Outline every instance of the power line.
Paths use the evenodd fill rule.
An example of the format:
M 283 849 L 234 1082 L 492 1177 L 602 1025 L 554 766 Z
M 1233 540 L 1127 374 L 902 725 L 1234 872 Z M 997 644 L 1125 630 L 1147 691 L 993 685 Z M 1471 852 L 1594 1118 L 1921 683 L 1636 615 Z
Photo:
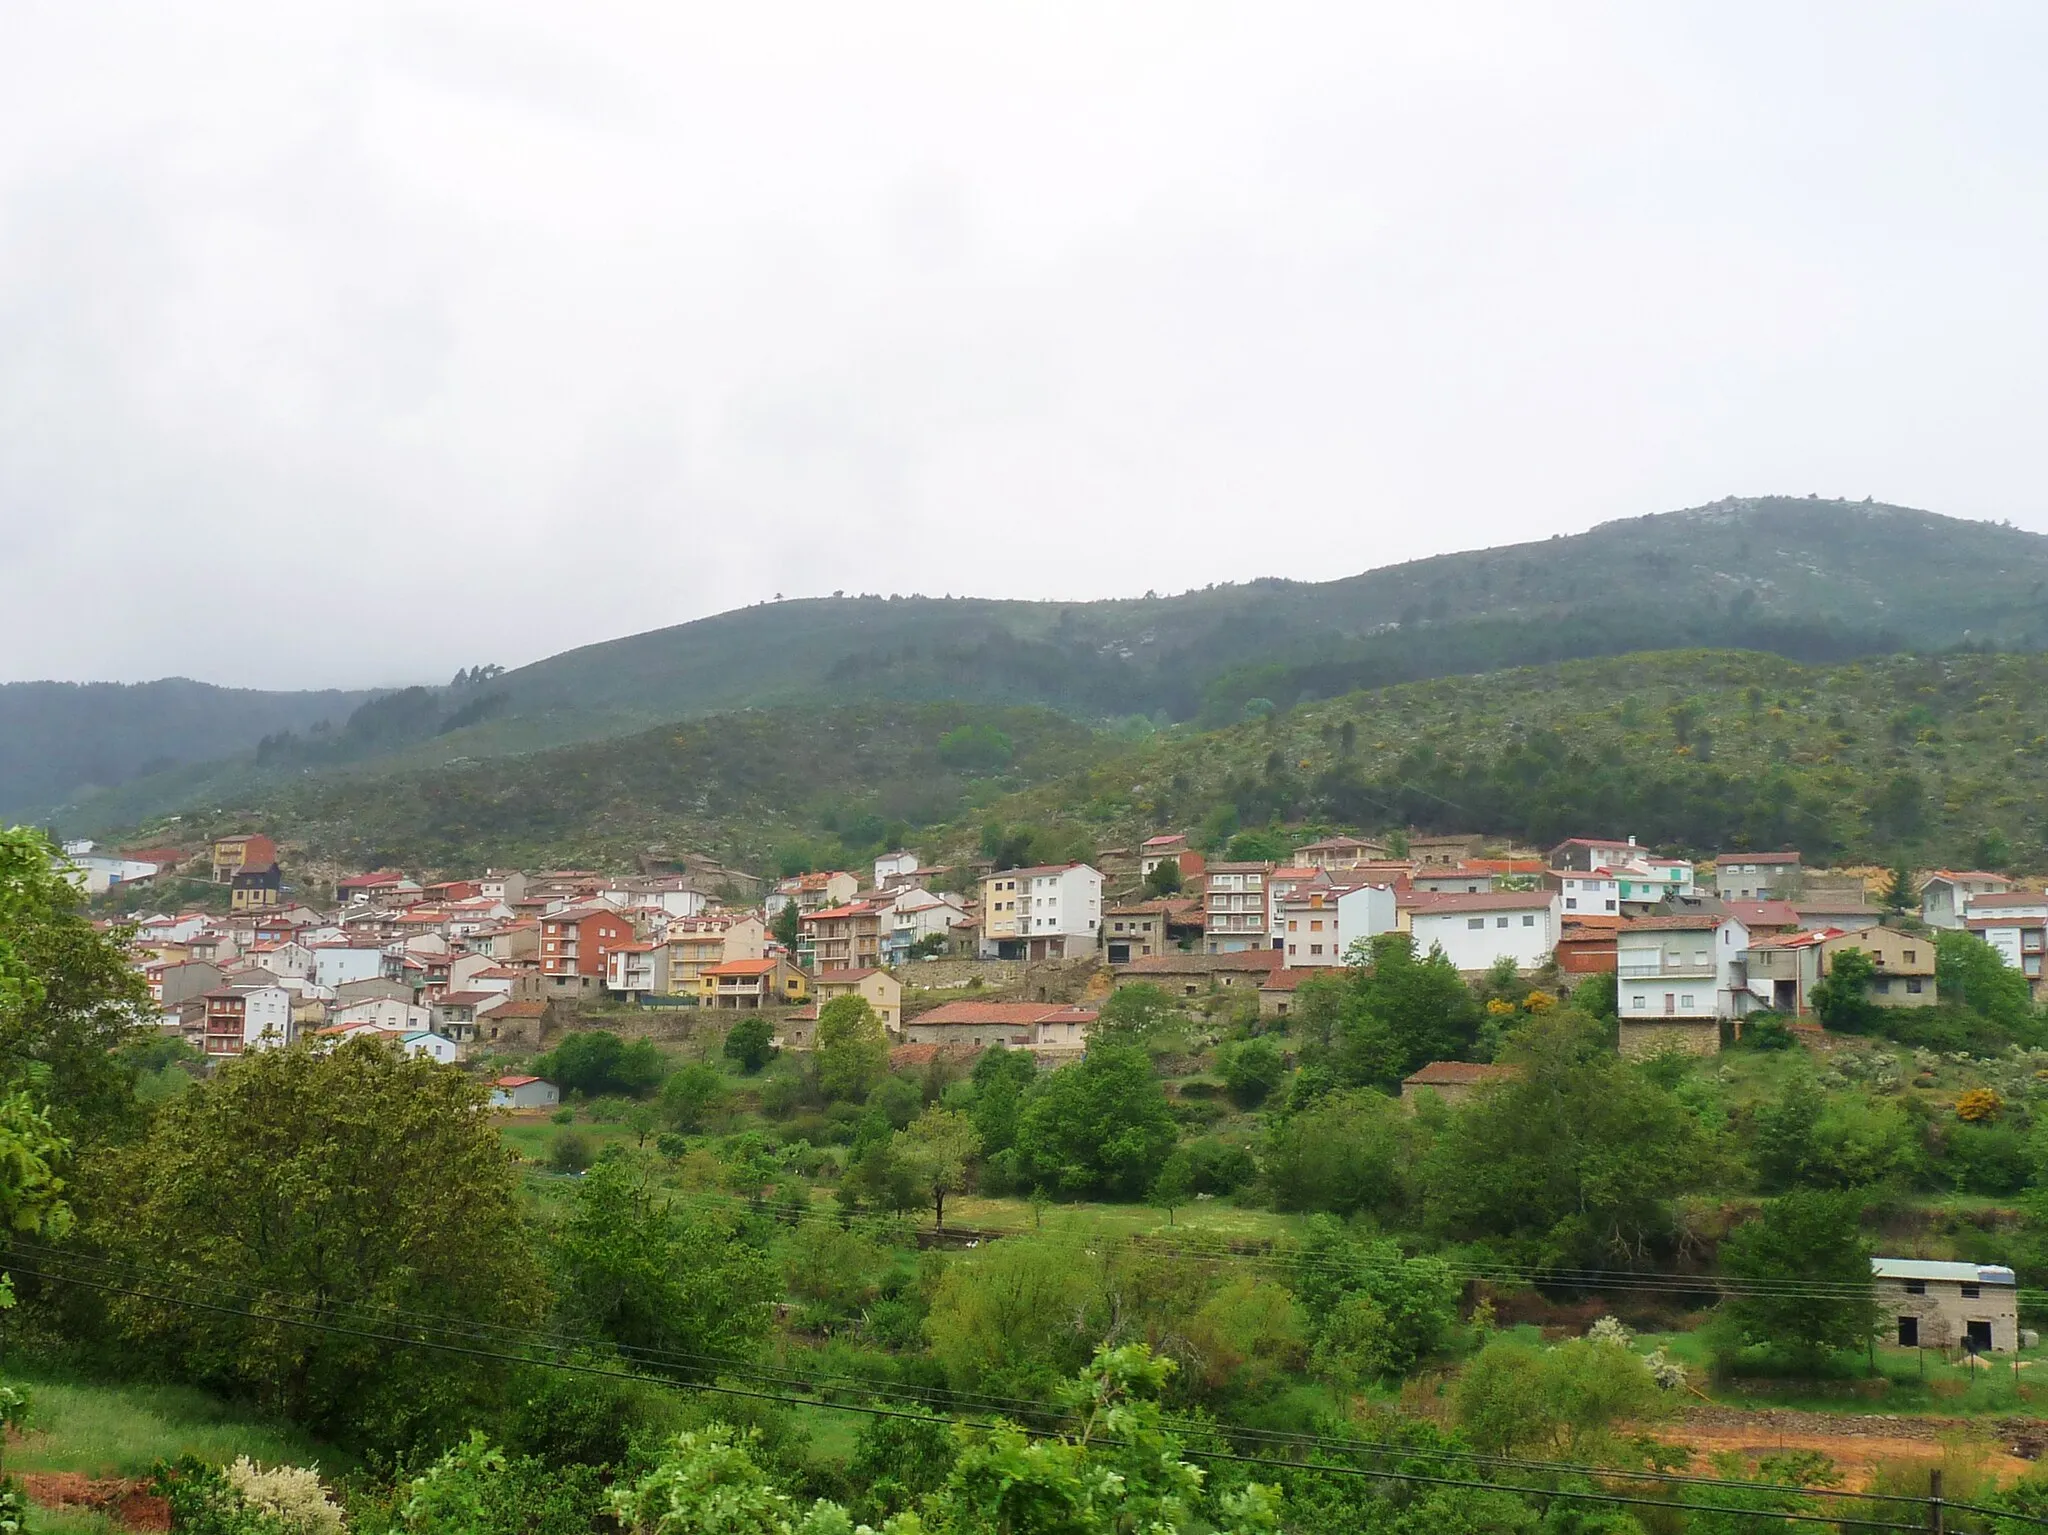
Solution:
M 1213 1431 L 1277 1448 L 1300 1448 L 1326 1453 L 1464 1462 L 1552 1476 L 1611 1477 L 1647 1482 L 1784 1495 L 1789 1490 L 1781 1484 L 1644 1471 L 1634 1472 L 1520 1458 L 1346 1439 L 1335 1436 L 1295 1434 L 1171 1420 L 1169 1426 L 1197 1432 Z M 613 1348 L 604 1342 L 484 1323 L 473 1323 L 390 1305 L 372 1308 L 359 1305 L 344 1309 L 384 1311 L 395 1317 L 420 1317 L 430 1327 L 468 1337 L 467 1342 L 453 1345 L 427 1338 L 407 1338 L 331 1322 L 157 1294 L 35 1269 L 22 1269 L 23 1273 L 61 1283 L 75 1283 L 100 1290 L 242 1317 L 264 1323 L 302 1326 L 316 1330 L 377 1339 L 403 1346 L 441 1347 L 524 1364 L 582 1369 L 586 1366 L 472 1348 L 477 1331 L 499 1333 L 527 1343 L 552 1347 Z M 816 1381 L 825 1380 L 883 1398 L 909 1399 L 914 1405 L 956 1407 L 1002 1411 L 1005 1406 L 1021 1409 L 1031 1416 L 1078 1425 L 1084 1420 L 1023 1399 L 989 1396 L 946 1399 L 947 1394 L 914 1387 L 895 1387 L 854 1377 L 822 1375 L 818 1372 L 790 1370 L 773 1371 L 732 1356 L 703 1355 L 670 1350 L 628 1349 L 620 1352 L 641 1356 L 636 1362 L 647 1364 L 679 1360 L 717 1366 L 725 1375 L 790 1388 L 817 1391 Z M 16 1244 L 40 1251 L 59 1261 L 131 1273 L 147 1273 L 138 1266 L 24 1243 Z M 1800 1489 L 1810 1495 L 1878 1502 L 1915 1504 L 1927 1501 L 1902 1495 L 1844 1491 L 1839 1489 Z M 853 1404 L 785 1397 L 775 1399 L 852 1410 Z M 1261 1463 L 1320 1470 L 1314 1463 L 1267 1461 Z M 1446 1485 L 1501 1486 L 1450 1479 L 1434 1479 Z M 303 1312 L 312 1308 L 286 1301 L 285 1310 Z M 730 1390 L 691 1382 L 685 1389 Z M 1542 1496 L 1546 1489 L 1522 1489 Z M 259 1293 L 241 1286 L 240 1294 Z M 1419 1476 L 1396 1479 L 1433 1480 Z M 1387 1472 L 1367 1473 L 1394 1476 Z
M 1513 1494 L 1624 1506 L 1652 1507 L 1700 1513 L 1713 1512 L 1871 1530 L 1916 1531 L 1925 1527 L 1842 1515 L 1738 1508 L 1723 1504 L 1683 1502 L 1577 1489 L 1530 1487 L 1421 1473 L 1281 1460 L 1226 1451 L 1183 1449 L 1187 1458 L 1256 1466 L 1289 1472 L 1499 1491 Z M 155 1294 L 94 1280 L 19 1268 L 19 1272 L 54 1282 L 216 1313 L 387 1343 L 402 1348 L 421 1348 L 469 1357 L 645 1383 L 646 1376 L 575 1361 L 510 1354 L 466 1344 L 402 1336 L 298 1318 L 281 1318 L 189 1298 Z M 683 1389 L 896 1419 L 924 1419 L 930 1415 L 868 1404 L 838 1403 L 713 1383 L 691 1384 Z M 981 1423 L 962 1419 L 962 1427 L 984 1432 L 1007 1426 L 1034 1437 L 1057 1437 L 1050 1432 L 1022 1424 Z M 1834 1490 L 1755 1484 L 1761 1489 L 1786 1498 L 1831 1494 Z M 1626 1471 L 1598 1470 L 1590 1474 L 1626 1482 L 1641 1479 Z M 1099 1438 L 1097 1444 L 1122 1448 L 1124 1441 Z M 1926 1506 L 1928 1499 L 1901 1499 Z M 2017 1515 L 2028 1523 L 2048 1522 Z

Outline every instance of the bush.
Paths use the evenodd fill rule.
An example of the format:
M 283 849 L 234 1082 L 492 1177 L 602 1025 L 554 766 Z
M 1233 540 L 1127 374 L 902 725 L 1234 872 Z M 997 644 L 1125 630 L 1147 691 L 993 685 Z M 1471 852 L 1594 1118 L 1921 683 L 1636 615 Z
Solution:
M 638 1097 L 651 1091 L 663 1080 L 664 1063 L 652 1040 L 642 1039 L 627 1043 L 610 1031 L 596 1030 L 569 1034 L 553 1050 L 534 1061 L 534 1073 L 555 1082 L 564 1092 L 576 1092 L 592 1097 L 610 1093 Z
M 1270 1038 L 1259 1037 L 1234 1045 L 1219 1053 L 1219 1066 L 1233 1102 L 1241 1110 L 1256 1108 L 1277 1088 L 1284 1074 L 1285 1066 L 1281 1052 Z
M 1787 1020 L 1776 1014 L 1765 1013 L 1743 1020 L 1737 1044 L 1739 1048 L 1761 1052 L 1781 1051 L 1794 1048 L 1798 1042 Z
M 567 1125 L 573 1123 L 576 1117 L 575 1110 L 571 1107 L 565 1105 L 552 1112 L 549 1120 L 556 1125 Z
M 1254 1181 L 1258 1171 L 1255 1159 L 1247 1147 L 1213 1138 L 1190 1140 L 1179 1148 L 1175 1155 L 1184 1158 L 1188 1173 L 1189 1193 L 1231 1194 Z
M 748 1075 L 758 1072 L 775 1053 L 770 1025 L 757 1014 L 740 1019 L 731 1027 L 722 1045 L 722 1054 Z
M 567 1129 L 557 1133 L 550 1147 L 549 1164 L 558 1172 L 579 1173 L 589 1168 L 595 1159 L 593 1145 L 588 1135 L 573 1129 Z

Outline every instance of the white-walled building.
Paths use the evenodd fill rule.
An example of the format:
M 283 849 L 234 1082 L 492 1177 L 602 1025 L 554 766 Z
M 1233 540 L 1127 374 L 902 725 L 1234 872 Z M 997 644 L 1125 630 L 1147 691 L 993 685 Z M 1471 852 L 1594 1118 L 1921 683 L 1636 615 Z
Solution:
M 1464 972 L 1483 972 L 1504 956 L 1513 959 L 1519 970 L 1535 970 L 1550 960 L 1559 936 L 1559 896 L 1551 889 L 1522 892 L 1501 891 L 1477 894 L 1447 894 L 1421 899 L 1411 907 L 1411 928 L 1418 953 L 1424 954 L 1439 946 L 1455 967 Z
M 1281 903 L 1283 967 L 1310 968 L 1341 965 L 1349 945 L 1395 929 L 1397 921 L 1396 895 L 1391 885 L 1305 886 Z
M 70 879 L 89 896 L 101 895 L 115 885 L 154 877 L 160 867 L 154 862 L 125 858 L 116 853 L 98 853 L 92 841 L 65 843 L 62 857 L 71 867 Z
M 1744 982 L 1750 934 L 1735 917 L 1713 914 L 1640 917 L 1624 921 L 1617 933 L 1617 1009 L 1622 1021 L 1652 1021 L 1659 1018 L 1708 1019 L 1740 1017 L 1758 1005 Z
M 2004 876 L 1993 872 L 1937 870 L 1922 886 L 1922 919 L 1929 927 L 1961 929 L 1964 925 L 1969 904 L 1978 897 L 2005 894 L 2012 892 L 2013 882 Z
M 454 1065 L 459 1058 L 461 1049 L 453 1039 L 425 1031 L 417 1031 L 400 1036 L 398 1044 L 404 1054 L 429 1057 L 442 1065 Z
M 1305 893 L 1309 888 L 1331 889 L 1335 883 L 1329 873 L 1317 866 L 1298 865 L 1276 867 L 1266 877 L 1266 897 L 1268 916 L 1268 939 L 1271 947 L 1285 952 L 1285 920 L 1281 911 L 1281 904 L 1298 893 Z
M 1547 879 L 1559 898 L 1559 909 L 1566 917 L 1614 917 L 1620 914 L 1620 880 L 1611 870 L 1602 867 L 1587 871 L 1552 871 Z
M 313 949 L 313 979 L 320 985 L 332 988 L 358 981 L 377 978 L 384 974 L 384 949 L 380 946 L 339 944 L 329 944 Z
M 876 857 L 873 869 L 875 889 L 883 889 L 896 882 L 915 874 L 919 868 L 919 861 L 915 853 L 905 850 L 899 850 Z
M 431 1017 L 430 1008 L 390 998 L 378 997 L 363 999 L 335 1009 L 330 1016 L 330 1027 L 371 1027 L 403 1033 L 424 1032 L 430 1028 Z
M 1044 959 L 1081 956 L 1095 952 L 1102 915 L 1102 875 L 1089 865 L 1078 863 L 998 871 L 983 879 L 982 958 Z
M 2028 892 L 1999 893 L 1972 897 L 1966 909 L 1964 927 L 1989 945 L 2005 965 L 2021 972 L 2038 993 L 2043 979 L 2044 950 L 2048 950 L 2048 895 Z

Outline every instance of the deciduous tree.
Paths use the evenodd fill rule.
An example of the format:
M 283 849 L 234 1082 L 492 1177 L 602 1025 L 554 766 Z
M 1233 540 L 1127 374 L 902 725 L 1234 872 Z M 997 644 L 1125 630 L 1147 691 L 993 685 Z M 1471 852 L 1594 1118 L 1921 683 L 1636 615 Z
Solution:
M 494 1378 L 494 1365 L 354 1335 L 388 1309 L 515 1326 L 537 1320 L 545 1292 L 521 1206 L 515 1167 L 488 1112 L 482 1085 L 432 1062 L 359 1039 L 323 1055 L 299 1049 L 258 1052 L 224 1063 L 212 1081 L 162 1106 L 145 1141 L 106 1160 L 95 1179 L 111 1196 L 95 1200 L 91 1238 L 149 1281 L 110 1303 L 116 1325 L 143 1355 L 168 1363 L 184 1376 L 248 1394 L 317 1428 L 401 1445 L 466 1409 Z M 301 1318 L 339 1331 L 294 1326 L 283 1318 Z
M 833 998 L 820 1006 L 816 1034 L 816 1056 L 821 1090 L 831 1099 L 856 1102 L 863 1100 L 882 1077 L 887 1067 L 888 1045 L 883 1023 L 867 1000 L 855 992 Z

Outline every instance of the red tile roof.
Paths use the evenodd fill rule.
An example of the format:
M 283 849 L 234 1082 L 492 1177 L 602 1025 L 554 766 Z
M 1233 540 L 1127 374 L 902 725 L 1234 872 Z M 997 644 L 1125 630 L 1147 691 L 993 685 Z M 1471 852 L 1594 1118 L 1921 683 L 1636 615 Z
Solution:
M 1970 899 L 1968 908 L 1971 912 L 2048 904 L 2048 894 L 2024 891 L 2013 891 L 2005 893 L 1976 895 Z
M 1419 893 L 1409 903 L 1417 916 L 1487 911 L 1527 910 L 1537 907 L 1550 907 L 1554 901 L 1549 890 L 1519 892 L 1512 891 Z
M 1691 914 L 1657 915 L 1624 919 L 1619 926 L 1621 932 L 1648 931 L 1704 931 L 1717 928 L 1725 918 L 1722 914 Z
M 1304 982 L 1321 975 L 1337 973 L 1339 967 L 1304 967 L 1284 968 L 1275 969 L 1258 987 L 1263 992 L 1293 992 Z
M 1730 852 L 1717 853 L 1716 858 L 1717 865 L 1721 863 L 1796 864 L 1801 861 L 1801 854 L 1796 851 L 1766 852 Z
M 535 1076 L 503 1076 L 495 1080 L 494 1085 L 501 1088 L 515 1088 L 536 1083 L 543 1080 Z
M 698 974 L 718 977 L 731 976 L 736 977 L 765 975 L 772 972 L 780 961 L 770 958 L 755 960 L 734 960 L 704 967 Z

